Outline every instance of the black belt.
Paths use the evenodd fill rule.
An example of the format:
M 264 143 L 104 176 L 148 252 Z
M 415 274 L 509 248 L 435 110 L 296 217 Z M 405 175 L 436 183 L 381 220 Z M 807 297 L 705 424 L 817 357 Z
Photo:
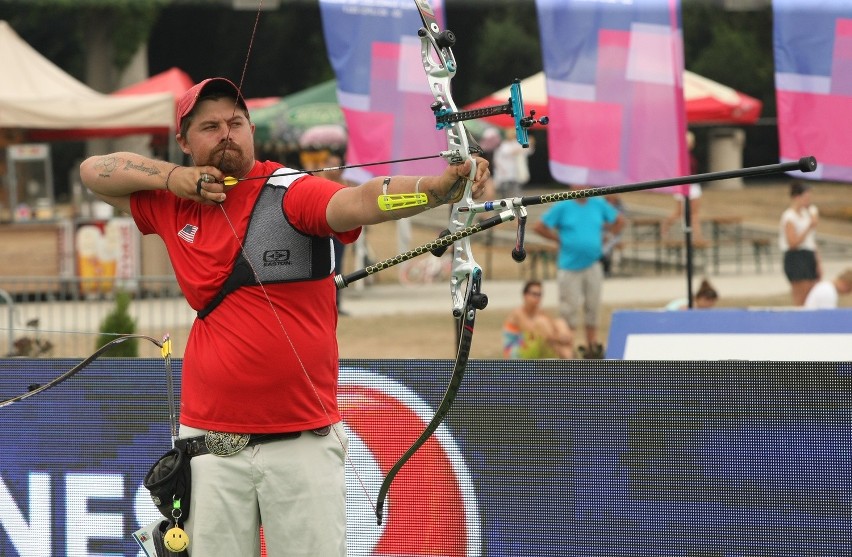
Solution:
M 245 447 L 285 439 L 294 439 L 301 436 L 301 431 L 282 433 L 258 434 L 239 434 L 208 431 L 205 435 L 175 440 L 175 447 L 183 451 L 189 458 L 210 454 L 221 456 L 231 456 L 239 452 Z M 319 436 L 326 436 L 330 431 L 330 425 L 309 431 Z

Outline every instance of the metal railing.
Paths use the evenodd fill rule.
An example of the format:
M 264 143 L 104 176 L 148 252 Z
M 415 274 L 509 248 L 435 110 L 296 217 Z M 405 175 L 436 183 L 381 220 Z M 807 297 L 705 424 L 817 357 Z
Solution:
M 14 340 L 14 320 L 15 312 L 14 301 L 11 295 L 7 291 L 0 289 L 0 295 L 6 307 L 7 317 L 7 343 L 9 347 L 13 346 Z
M 0 346 L 0 356 L 84 357 L 94 352 L 102 323 L 107 315 L 115 309 L 115 294 L 122 291 L 129 292 L 133 297 L 128 311 L 135 322 L 135 332 L 159 339 L 168 333 L 173 340 L 173 352 L 176 357 L 181 357 L 195 313 L 182 296 L 173 277 L 145 277 L 127 280 L 42 277 L 14 278 L 0 278 L 0 296 L 6 303 L 0 304 L 0 326 L 5 329 Z M 140 357 L 158 357 L 156 347 L 140 344 Z

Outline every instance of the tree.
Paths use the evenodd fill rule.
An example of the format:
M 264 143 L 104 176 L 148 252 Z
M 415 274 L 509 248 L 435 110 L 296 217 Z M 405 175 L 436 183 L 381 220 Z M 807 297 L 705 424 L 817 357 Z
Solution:
M 183 68 L 197 81 L 212 76 L 224 76 L 237 83 L 242 82 L 244 94 L 248 97 L 284 96 L 333 77 L 323 37 L 318 3 L 297 2 L 289 4 L 275 11 L 263 12 L 258 20 L 256 11 L 235 11 L 228 6 L 192 5 L 173 5 L 164 10 L 152 29 L 149 45 L 149 58 L 152 74 L 175 66 Z M 256 20 L 257 24 L 256 36 L 251 40 Z M 245 67 L 245 80 L 241 79 Z
M 98 349 L 115 339 L 117 334 L 133 334 L 136 330 L 136 323 L 128 311 L 131 300 L 130 294 L 123 291 L 116 293 L 114 310 L 106 316 L 101 324 L 100 334 L 97 339 L 95 348 Z M 112 347 L 110 354 L 116 357 L 138 357 L 138 338 L 131 338 Z
M 774 64 L 774 54 L 772 38 L 772 13 L 770 8 L 739 12 L 729 12 L 703 2 L 684 1 L 682 11 L 685 47 L 686 68 L 762 100 L 764 106 L 763 116 L 775 115 Z
M 151 0 L 144 2 L 132 0 L 32 0 L 25 2 L 7 2 L 0 5 L 0 18 L 8 20 L 19 34 L 37 50 L 73 76 L 87 82 L 87 57 L 107 52 L 111 78 L 124 68 L 138 49 L 147 39 L 162 7 L 168 4 L 170 0 Z M 64 33 L 57 33 L 56 29 L 62 29 Z
M 460 105 L 467 104 L 509 85 L 514 78 L 524 78 L 541 70 L 542 66 L 538 26 L 534 0 L 491 0 L 484 11 L 482 3 L 445 1 L 446 27 L 454 32 L 458 40 L 453 50 L 458 63 L 459 73 L 453 84 L 454 97 Z

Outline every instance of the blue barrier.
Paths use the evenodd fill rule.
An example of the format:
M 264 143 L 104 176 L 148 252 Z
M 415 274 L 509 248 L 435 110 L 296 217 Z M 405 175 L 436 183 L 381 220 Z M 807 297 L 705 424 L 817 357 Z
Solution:
M 728 309 L 665 311 L 618 311 L 613 314 L 606 355 L 609 359 L 658 360 L 720 360 L 731 359 L 757 361 L 852 361 L 852 309 L 820 310 L 785 309 Z

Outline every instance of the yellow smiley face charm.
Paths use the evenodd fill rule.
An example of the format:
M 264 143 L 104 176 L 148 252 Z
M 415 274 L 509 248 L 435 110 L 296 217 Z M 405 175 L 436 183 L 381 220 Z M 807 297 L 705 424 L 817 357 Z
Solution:
M 188 535 L 186 533 L 182 528 L 176 526 L 166 531 L 163 541 L 165 546 L 168 550 L 176 553 L 183 551 L 188 547 L 189 543 Z

